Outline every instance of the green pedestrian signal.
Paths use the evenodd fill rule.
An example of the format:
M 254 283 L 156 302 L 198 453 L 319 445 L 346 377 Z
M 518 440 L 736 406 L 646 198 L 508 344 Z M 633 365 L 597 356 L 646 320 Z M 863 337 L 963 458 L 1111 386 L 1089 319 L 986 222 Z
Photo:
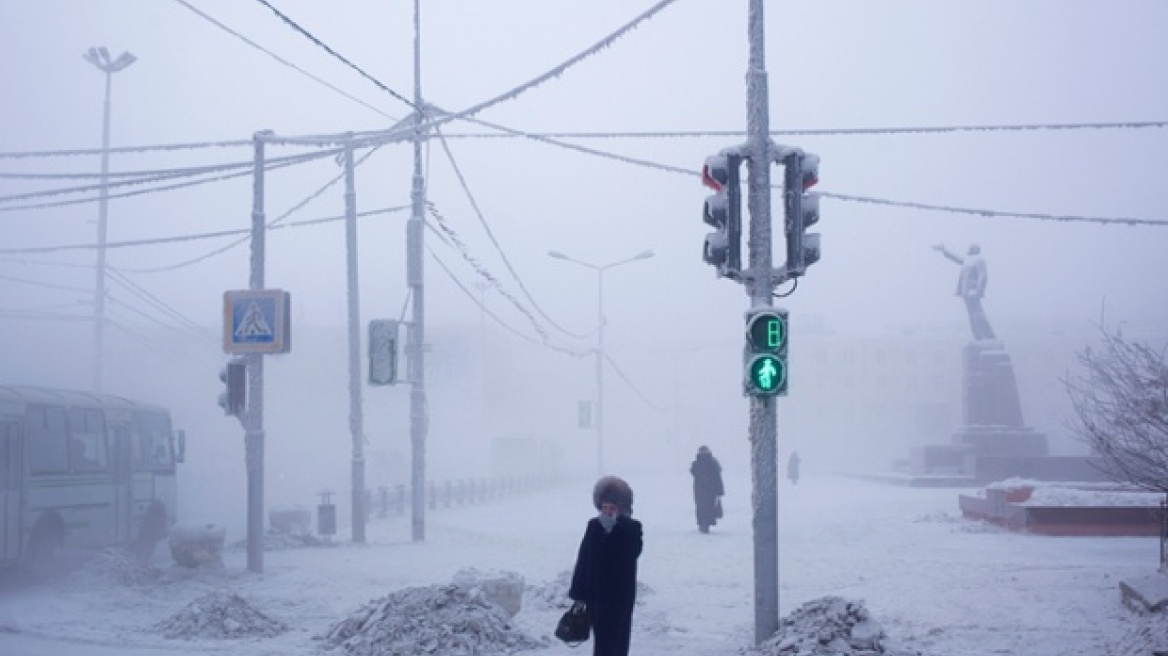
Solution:
M 762 308 L 746 312 L 746 347 L 744 355 L 744 391 L 747 395 L 762 396 L 785 395 L 787 391 L 788 313 L 784 310 L 769 308 Z
M 749 367 L 749 372 L 751 387 L 759 393 L 768 394 L 777 393 L 781 387 L 784 387 L 786 378 L 785 363 L 776 356 L 769 354 L 752 357 Z

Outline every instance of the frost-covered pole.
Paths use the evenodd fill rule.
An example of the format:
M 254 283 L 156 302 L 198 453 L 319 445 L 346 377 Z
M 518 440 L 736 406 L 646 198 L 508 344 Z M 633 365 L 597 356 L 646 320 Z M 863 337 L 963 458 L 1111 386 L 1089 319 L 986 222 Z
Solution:
M 355 182 L 352 138 L 350 134 L 344 148 L 345 188 L 344 196 L 346 225 L 347 283 L 349 364 L 350 427 L 352 440 L 352 518 L 351 523 L 352 539 L 353 543 L 365 543 L 366 513 L 364 446 L 359 325 L 360 323 L 358 277 L 357 232 Z
M 411 217 L 407 222 L 407 278 L 412 301 L 412 321 L 409 326 L 407 339 L 408 359 L 408 373 L 411 384 L 410 405 L 410 433 L 412 452 L 411 502 L 412 510 L 412 539 L 419 542 L 425 540 L 425 441 L 427 429 L 426 400 L 424 381 L 424 317 L 423 252 L 425 193 L 422 163 L 422 123 L 425 119 L 421 89 L 420 44 L 420 0 L 414 0 L 414 79 L 415 131 L 413 141 L 413 171 L 411 195 L 412 207 Z
M 748 164 L 748 205 L 750 228 L 748 241 L 750 276 L 747 283 L 752 308 L 773 306 L 770 153 L 768 90 L 765 62 L 765 29 L 763 0 L 750 0 L 748 18 L 749 60 L 747 75 L 747 123 L 750 158 Z M 775 396 L 751 395 L 750 400 L 750 416 L 749 435 L 751 446 L 755 595 L 755 641 L 760 644 L 777 632 L 779 611 L 778 590 L 777 436 Z
M 245 429 L 245 457 L 247 477 L 247 567 L 250 572 L 263 573 L 263 536 L 264 446 L 263 415 L 263 353 L 250 353 L 245 356 L 248 374 L 247 407 Z M 253 204 L 250 249 L 250 272 L 249 289 L 254 290 L 264 289 L 265 227 L 264 198 L 264 173 L 265 169 L 264 132 L 258 132 L 253 137 L 254 149 Z

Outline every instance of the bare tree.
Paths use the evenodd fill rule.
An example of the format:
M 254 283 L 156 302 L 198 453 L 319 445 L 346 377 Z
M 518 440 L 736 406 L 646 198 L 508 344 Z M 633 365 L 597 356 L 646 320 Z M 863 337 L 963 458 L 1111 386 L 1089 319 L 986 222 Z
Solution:
M 1168 574 L 1168 523 L 1163 515 L 1168 509 L 1168 364 L 1163 350 L 1158 351 L 1144 344 L 1126 339 L 1118 328 L 1112 333 L 1101 327 L 1102 345 L 1096 349 L 1088 347 L 1078 353 L 1078 360 L 1083 366 L 1083 374 L 1064 380 L 1076 415 L 1072 429 L 1078 437 L 1088 443 L 1102 459 L 1101 469 L 1115 480 L 1166 494 L 1160 510 L 1160 571 Z
M 1102 343 L 1098 348 L 1087 347 L 1078 353 L 1078 360 L 1083 366 L 1083 374 L 1064 380 L 1075 414 L 1072 430 L 1101 457 L 1103 470 L 1116 481 L 1131 483 L 1142 488 L 1168 494 L 1168 362 L 1163 351 L 1125 338 L 1118 328 L 1113 332 L 1101 327 Z

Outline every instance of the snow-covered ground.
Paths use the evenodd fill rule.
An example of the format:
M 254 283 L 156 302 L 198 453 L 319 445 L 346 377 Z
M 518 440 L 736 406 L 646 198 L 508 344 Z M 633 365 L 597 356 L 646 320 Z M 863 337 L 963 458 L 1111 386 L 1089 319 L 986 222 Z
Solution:
M 565 572 L 571 565 L 586 518 L 592 515 L 589 480 L 575 485 L 428 513 L 425 542 L 412 542 L 408 517 L 370 520 L 367 543 L 279 549 L 266 552 L 262 576 L 246 572 L 246 552 L 229 548 L 222 569 L 190 570 L 173 565 L 161 545 L 152 569 L 140 570 L 111 553 L 96 554 L 56 581 L 34 585 L 6 578 L 0 586 L 0 654 L 74 656 L 231 654 L 240 656 L 504 653 L 517 649 L 532 656 L 580 654 L 550 636 L 564 605 Z M 1156 538 L 1063 538 L 1016 534 L 960 517 L 956 494 L 972 490 L 916 489 L 811 473 L 798 484 L 780 487 L 780 601 L 784 638 L 763 645 L 769 656 L 819 653 L 817 634 L 871 633 L 874 625 L 884 630 L 879 642 L 888 653 L 958 656 L 1008 654 L 1031 656 L 1147 656 L 1153 647 L 1168 646 L 1168 626 L 1163 617 L 1140 616 L 1122 606 L 1118 581 L 1153 573 L 1159 556 Z M 753 554 L 748 481 L 727 476 L 726 518 L 706 536 L 694 527 L 688 476 L 629 478 L 636 492 L 635 513 L 645 526 L 645 548 L 640 567 L 641 594 L 634 618 L 633 655 L 726 655 L 753 646 Z M 525 581 L 522 609 L 509 621 L 475 589 L 449 585 L 469 567 L 483 574 L 512 573 Z

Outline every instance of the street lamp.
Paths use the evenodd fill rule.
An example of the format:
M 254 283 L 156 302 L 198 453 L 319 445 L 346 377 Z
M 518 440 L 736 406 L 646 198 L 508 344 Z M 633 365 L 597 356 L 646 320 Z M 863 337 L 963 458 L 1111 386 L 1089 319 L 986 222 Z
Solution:
M 654 256 L 653 250 L 645 250 L 629 258 L 602 265 L 598 265 L 571 257 L 559 251 L 549 251 L 548 255 L 553 258 L 564 260 L 596 271 L 598 278 L 598 306 L 597 310 L 598 322 L 595 372 L 596 382 L 597 468 L 599 477 L 604 475 L 603 456 L 604 433 L 603 410 L 604 333 L 605 325 L 603 306 L 604 272 L 615 267 L 633 262 L 650 258 Z
M 84 59 L 105 73 L 105 88 L 103 122 L 101 169 L 101 189 L 99 206 L 97 271 L 95 297 L 94 320 L 94 354 L 93 391 L 100 391 L 102 384 L 102 375 L 104 340 L 106 257 L 109 141 L 112 75 L 126 68 L 136 61 L 136 57 L 128 52 L 124 52 L 115 59 L 111 59 L 108 50 L 104 47 L 91 48 L 82 55 Z

